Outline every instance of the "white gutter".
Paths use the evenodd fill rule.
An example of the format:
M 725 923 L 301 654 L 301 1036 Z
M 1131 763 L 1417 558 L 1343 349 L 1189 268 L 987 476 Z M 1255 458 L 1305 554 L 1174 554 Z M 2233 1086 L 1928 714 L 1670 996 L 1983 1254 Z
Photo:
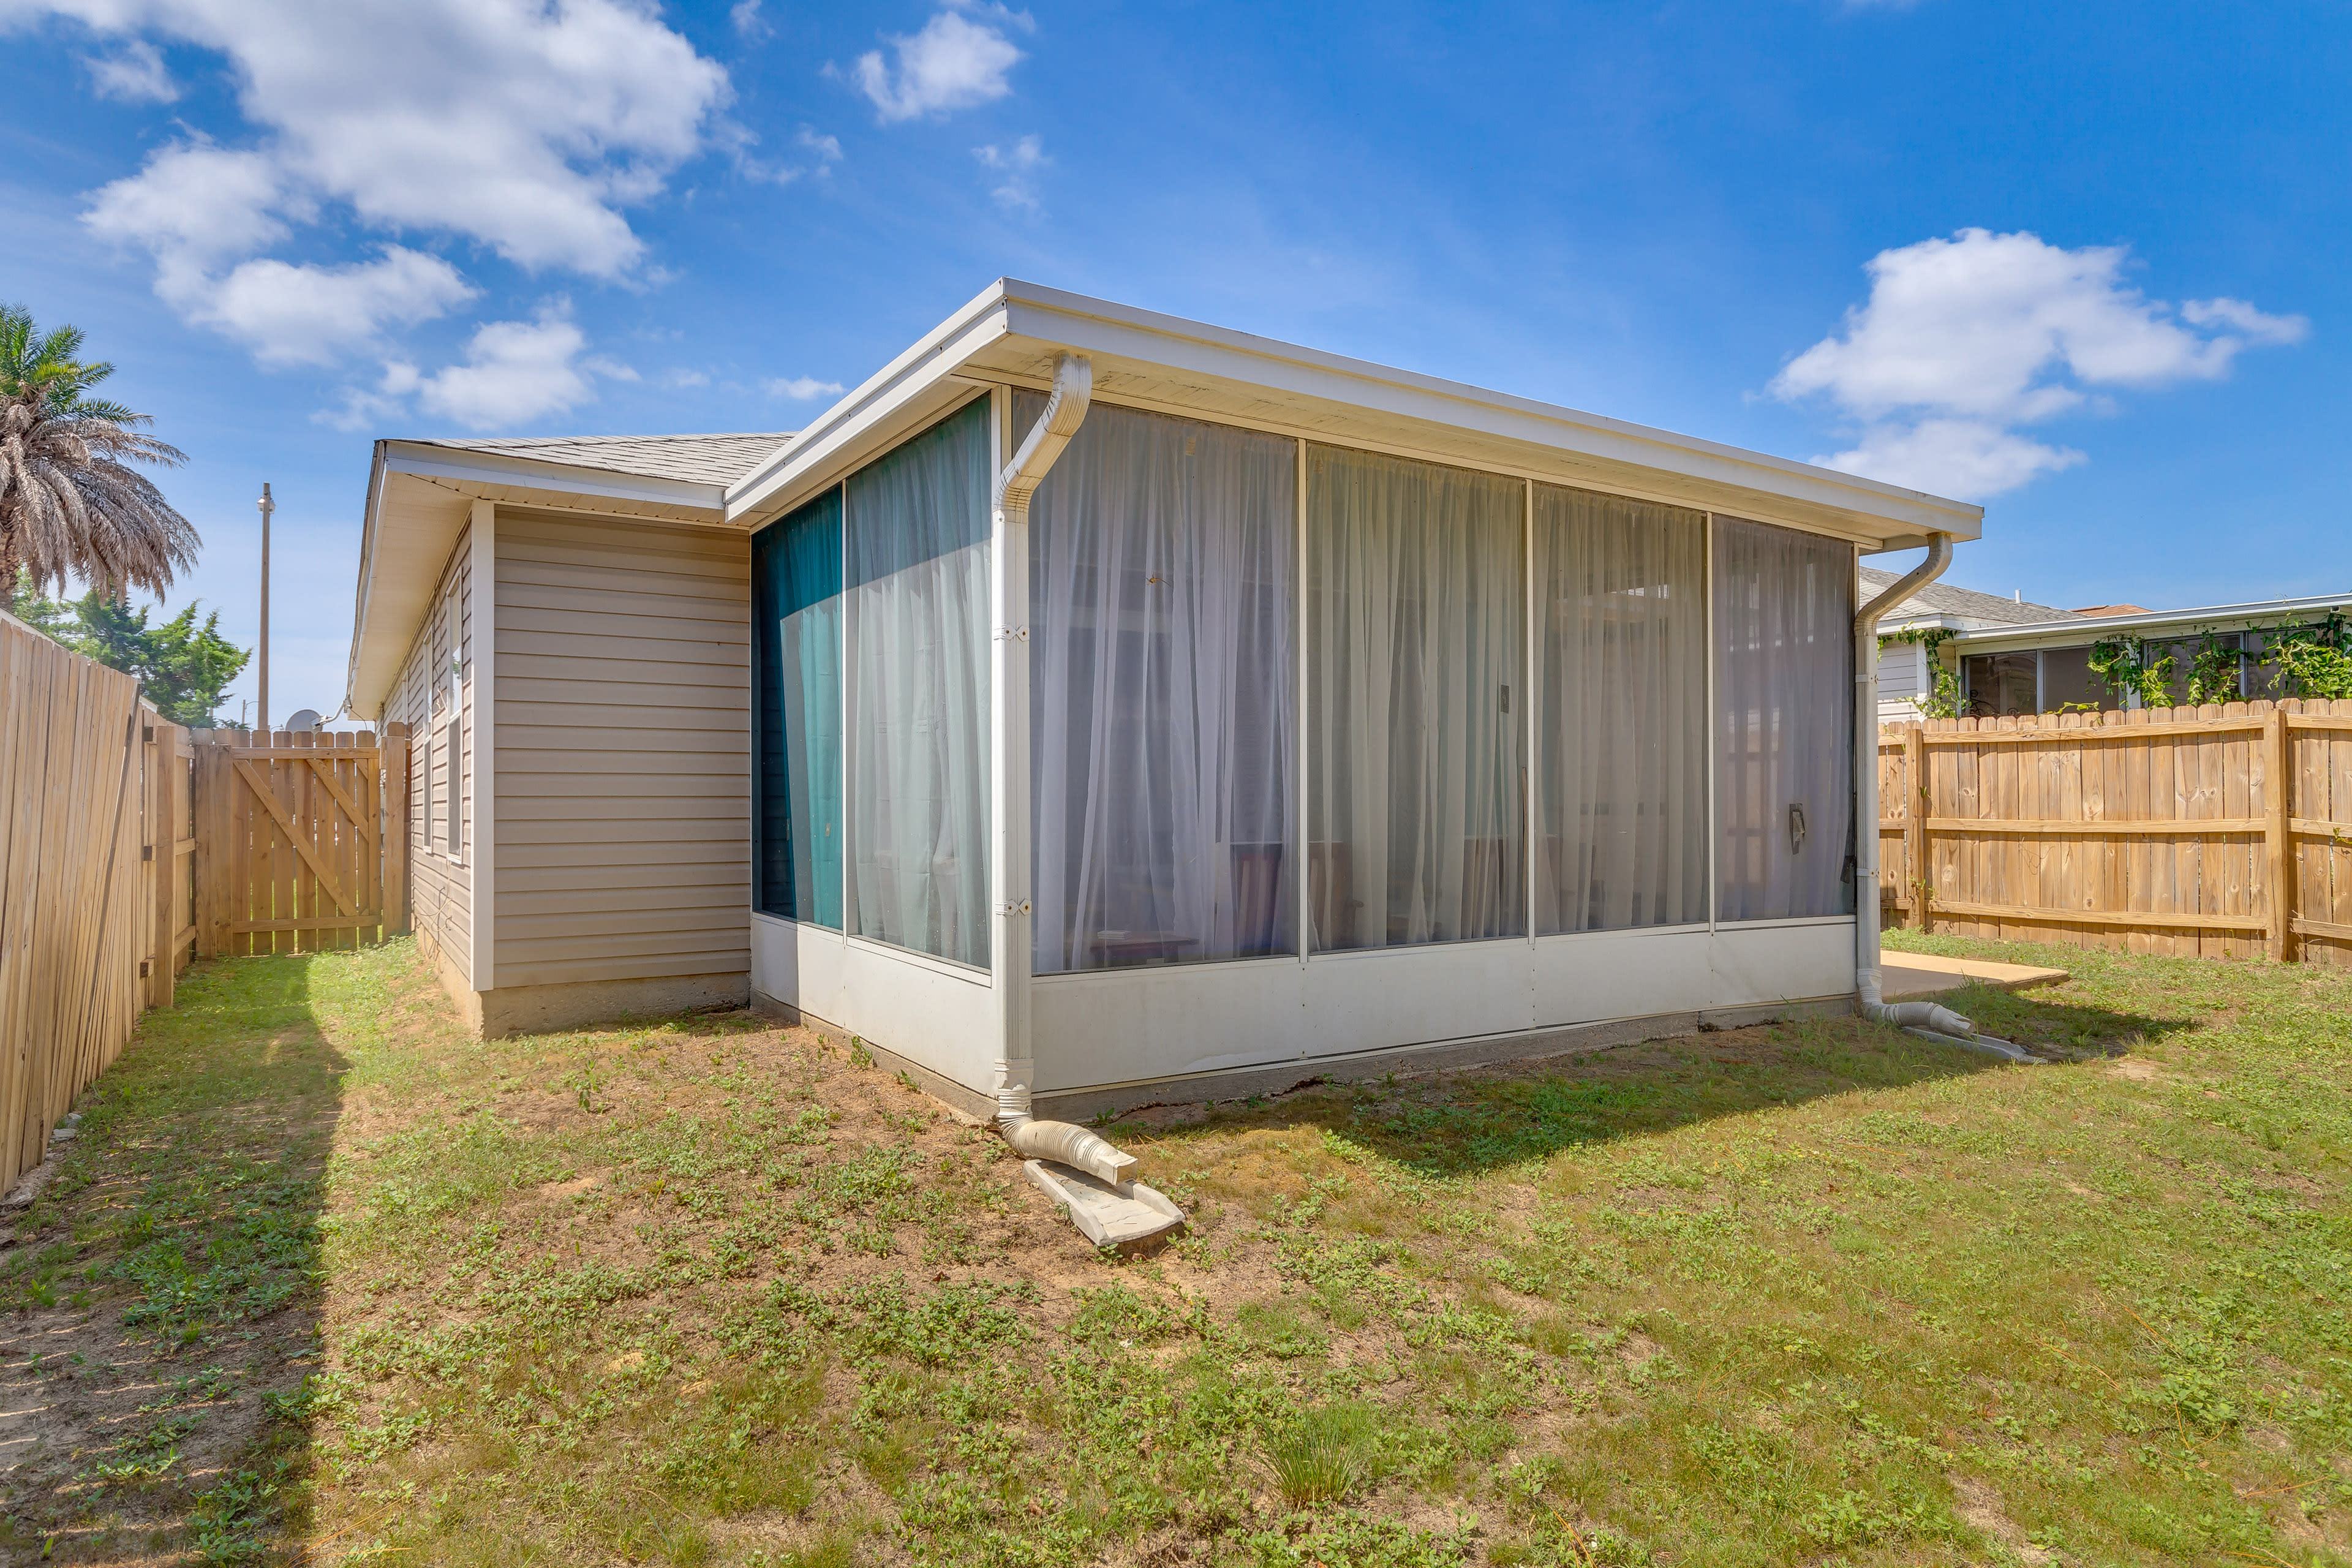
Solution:
M 1979 1035 L 1971 1020 L 1931 1002 L 1885 1003 L 1882 993 L 1880 924 L 1880 855 L 1876 690 L 1879 615 L 1941 574 L 1952 560 L 1951 536 L 1931 531 L 1927 560 L 1857 610 L 1853 624 L 1853 763 L 1856 811 L 1855 863 L 1856 1011 L 1863 1016 L 1942 1041 L 1984 1050 L 2023 1063 L 2037 1060 L 2008 1042 Z
M 992 823 L 999 895 L 992 936 L 992 982 L 999 1001 L 999 1050 L 992 1070 L 997 1131 L 1017 1152 L 1084 1171 L 1116 1187 L 1127 1180 L 1137 1160 L 1076 1124 L 1031 1119 L 1034 1070 L 1028 1004 L 1033 957 L 1033 902 L 1025 890 L 1031 878 L 1028 580 L 1028 510 L 1034 492 L 1086 417 L 1092 393 L 1092 365 L 1083 355 L 1058 355 L 1048 406 L 994 483 L 993 522 L 997 546 L 993 587 L 995 628 L 992 670 L 994 683 Z

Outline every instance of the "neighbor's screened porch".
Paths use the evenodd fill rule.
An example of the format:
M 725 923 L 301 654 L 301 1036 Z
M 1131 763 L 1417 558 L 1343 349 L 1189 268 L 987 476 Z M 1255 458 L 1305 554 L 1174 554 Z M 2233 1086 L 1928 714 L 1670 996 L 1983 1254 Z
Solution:
M 1097 403 L 1032 502 L 1029 560 L 1034 973 L 1843 914 L 1853 912 L 1850 698 L 1854 550 L 1835 539 L 1651 502 Z M 1027 429 L 1045 400 L 1020 392 L 971 403 L 753 536 L 756 908 L 977 968 L 988 965 L 990 414 Z

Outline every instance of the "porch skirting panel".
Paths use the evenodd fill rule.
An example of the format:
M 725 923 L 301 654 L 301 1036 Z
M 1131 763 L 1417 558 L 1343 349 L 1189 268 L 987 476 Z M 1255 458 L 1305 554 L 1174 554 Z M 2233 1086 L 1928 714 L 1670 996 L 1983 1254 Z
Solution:
M 751 917 L 752 989 L 774 1002 L 852 1034 L 949 1082 L 984 1095 L 989 1084 L 997 1026 L 988 973 L 818 927 L 756 913 Z
M 1395 1070 L 1397 1054 L 1473 1053 L 1467 1059 L 1500 1059 L 1675 1034 L 1706 1020 L 1738 1021 L 1845 1007 L 1853 982 L 1852 919 L 1833 918 L 1723 927 L 1619 931 L 1202 964 L 1150 966 L 1035 978 L 1031 998 L 1035 1091 L 1042 1100 L 1110 1094 L 1101 1104 L 1167 1098 L 1189 1081 L 1243 1075 Z M 758 915 L 753 921 L 753 990 L 774 1005 L 854 1035 L 964 1093 L 943 1096 L 957 1104 L 987 1092 L 995 1019 L 987 975 L 813 927 Z

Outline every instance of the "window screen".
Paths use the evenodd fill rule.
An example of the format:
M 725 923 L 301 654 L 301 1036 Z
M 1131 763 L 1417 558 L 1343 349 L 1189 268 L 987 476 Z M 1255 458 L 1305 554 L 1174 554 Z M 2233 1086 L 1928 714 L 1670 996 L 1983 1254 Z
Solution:
M 1310 446 L 1307 452 L 1306 658 L 1307 680 L 1308 897 L 1315 949 L 1337 950 L 1501 937 L 1527 932 L 1523 763 L 1525 635 L 1524 486 L 1513 479 L 1387 457 Z
M 1035 972 L 1236 958 L 1295 951 L 1296 443 L 1287 439 L 1097 404 L 1037 492 L 1030 512 Z M 1014 429 L 1030 428 L 1045 400 L 1024 394 L 1014 400 Z
M 753 536 L 754 702 L 759 764 L 755 783 L 755 847 L 758 908 L 767 913 L 839 930 L 842 924 L 844 846 L 841 668 L 842 611 L 841 492 L 836 487 Z
M 1801 531 L 1719 517 L 1713 523 L 1718 918 L 1727 921 L 1852 913 L 1853 908 L 1852 817 L 1853 627 L 1855 561 L 1852 545 Z
M 1978 718 L 2033 714 L 2039 710 L 2039 660 L 2035 651 L 1968 656 L 1962 659 L 1962 677 L 1967 695 L 1969 715 Z
M 453 859 L 461 858 L 463 849 L 464 757 L 462 716 L 453 699 L 453 705 L 446 723 L 445 746 L 446 757 L 447 781 L 446 795 L 446 822 L 443 835 L 447 855 Z
M 2094 676 L 2089 667 L 2089 647 L 2079 647 L 2041 649 L 2041 700 L 2044 710 L 2054 712 L 2071 709 L 2103 709 L 2113 705 L 2103 682 Z
M 1535 917 L 1538 934 L 1700 921 L 1706 920 L 1706 528 L 1705 514 L 1593 492 L 1538 485 L 1533 498 L 1540 666 L 1536 734 L 1538 784 Z
M 989 963 L 989 402 L 982 398 L 851 477 L 845 488 L 844 553 L 848 667 L 845 719 L 849 883 L 848 930 L 858 934 L 971 965 Z

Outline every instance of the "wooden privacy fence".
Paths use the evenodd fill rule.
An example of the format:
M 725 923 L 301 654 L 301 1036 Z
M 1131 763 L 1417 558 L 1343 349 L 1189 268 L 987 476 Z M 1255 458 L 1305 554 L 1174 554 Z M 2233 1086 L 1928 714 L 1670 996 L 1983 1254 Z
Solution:
M 214 731 L 199 739 L 195 752 L 196 943 L 205 955 L 289 952 L 352 947 L 405 928 L 407 756 L 404 725 L 394 724 L 386 732 L 394 743 L 383 747 L 373 733 Z
M 1882 729 L 1879 744 L 1882 904 L 1895 922 L 1965 935 L 2065 943 L 2147 953 L 2299 959 L 2352 967 L 2352 701 L 2288 701 L 1928 722 Z
M 119 1055 L 143 1007 L 170 1004 L 174 976 L 188 960 L 193 931 L 190 752 L 184 729 L 160 721 L 130 677 L 66 649 L 5 615 L 0 615 L 0 1191 L 43 1160 L 52 1128 L 83 1089 Z

